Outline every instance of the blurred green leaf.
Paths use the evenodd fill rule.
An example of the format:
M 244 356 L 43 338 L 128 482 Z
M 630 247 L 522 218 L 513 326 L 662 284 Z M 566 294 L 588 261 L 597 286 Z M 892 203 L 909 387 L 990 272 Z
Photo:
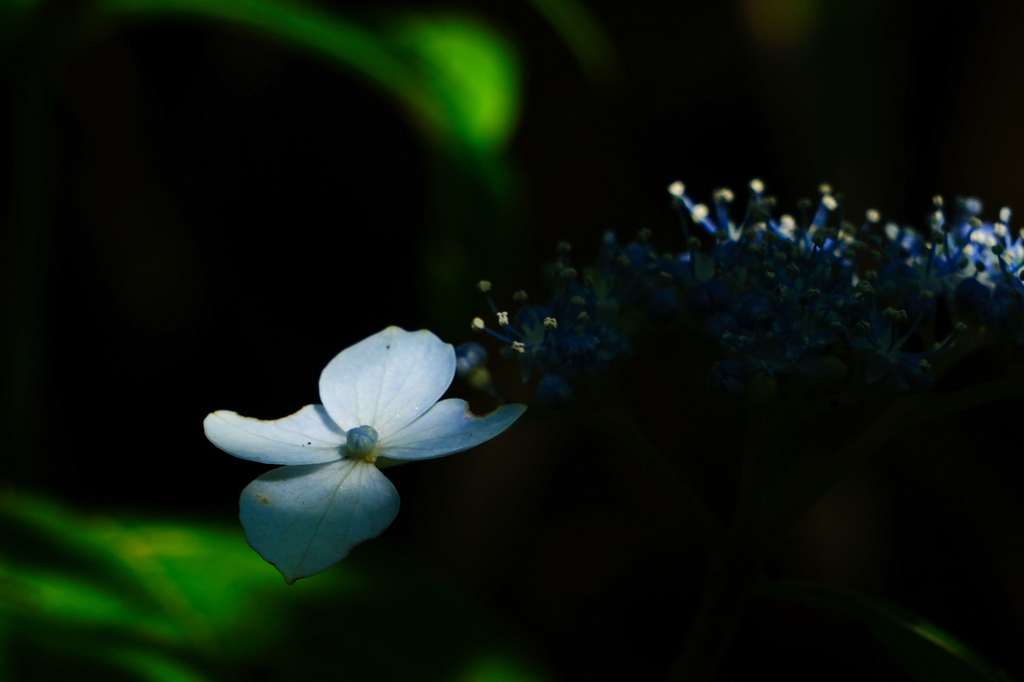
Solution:
M 32 10 L 41 5 L 41 0 L 0 0 L 0 19 L 3 23 L 0 26 L 0 37 L 6 38 L 14 33 L 22 27 L 24 17 Z
M 435 100 L 420 84 L 415 73 L 391 53 L 384 42 L 371 31 L 355 23 L 311 5 L 283 0 L 100 0 L 98 8 L 108 15 L 121 18 L 156 19 L 174 16 L 189 16 L 214 20 L 247 27 L 347 66 L 401 101 L 421 125 L 435 133 L 437 127 L 445 127 L 444 113 Z
M 519 83 L 518 62 L 511 44 L 493 30 L 476 20 L 462 16 L 412 16 L 398 22 L 393 31 L 395 39 L 412 57 L 425 87 L 444 105 L 450 122 L 460 138 L 479 151 L 487 153 L 501 152 L 513 132 L 519 111 Z
M 503 155 L 517 123 L 521 103 L 519 61 L 511 43 L 479 21 L 459 15 L 413 15 L 395 22 L 390 33 L 397 49 L 415 64 L 426 88 L 443 104 L 461 145 L 429 158 L 432 229 L 423 243 L 421 271 L 423 280 L 421 299 L 428 310 L 431 328 L 443 335 L 464 335 L 465 322 L 477 302 L 476 292 L 468 284 L 485 277 L 504 278 L 504 269 L 516 261 L 518 222 L 515 175 Z
M 922 617 L 902 607 L 882 599 L 849 590 L 802 582 L 764 582 L 757 590 L 762 596 L 803 604 L 823 611 L 837 613 L 855 620 L 864 625 L 881 644 L 886 647 L 913 678 L 922 682 L 955 682 L 1008 681 L 1009 676 L 984 659 L 959 640 Z
M 479 22 L 450 17 L 437 19 L 421 17 L 402 22 L 399 35 L 402 51 L 385 35 L 314 6 L 291 0 L 99 0 L 97 7 L 102 15 L 122 19 L 152 19 L 174 16 L 190 16 L 246 27 L 347 67 L 396 99 L 410 114 L 415 125 L 427 139 L 445 145 L 468 146 L 477 150 L 490 149 L 506 140 L 516 117 L 518 101 L 518 77 L 514 58 L 507 44 Z
M 596 17 L 583 2 L 576 0 L 528 0 L 534 7 L 549 23 L 560 36 L 572 52 L 588 77 L 593 84 L 604 87 L 610 85 L 619 75 L 621 68 L 620 59 L 612 41 Z
M 486 614 L 462 601 L 447 585 L 408 565 L 407 557 L 391 557 L 360 547 L 343 563 L 314 578 L 287 587 L 278 572 L 249 548 L 236 525 L 172 522 L 99 515 L 82 516 L 51 501 L 35 496 L 7 492 L 0 494 L 0 653 L 1 675 L 14 679 L 139 680 L 165 682 L 246 679 L 256 670 L 267 681 L 335 674 L 342 669 L 350 679 L 537 680 L 516 640 L 492 625 Z
M 116 22 L 170 17 L 202 19 L 248 28 L 354 72 L 393 98 L 406 112 L 420 136 L 431 144 L 426 154 L 432 230 L 423 240 L 420 298 L 427 307 L 431 327 L 444 336 L 463 329 L 476 300 L 470 284 L 486 275 L 500 280 L 515 263 L 520 231 L 515 175 L 504 154 L 518 119 L 521 101 L 520 64 L 512 43 L 479 19 L 453 14 L 400 14 L 376 30 L 296 0 L 97 0 L 100 16 Z
M 524 668 L 521 663 L 506 658 L 496 657 L 483 657 L 472 662 L 464 674 L 458 678 L 458 682 L 540 682 L 541 678 Z
M 139 678 L 148 682 L 207 682 L 209 678 L 169 658 L 148 652 L 128 649 L 109 652 L 106 656 L 112 663 L 121 668 L 135 673 Z
M 6 11 L 19 12 L 26 11 L 34 6 L 39 4 L 42 0 L 4 0 L 5 9 Z
M 133 636 L 162 641 L 173 641 L 182 635 L 171 623 L 154 614 L 140 613 L 128 603 L 107 591 L 83 581 L 46 572 L 5 568 L 2 575 L 3 583 L 0 608 L 10 613 L 60 626 L 81 626 L 95 630 L 109 628 L 121 630 Z

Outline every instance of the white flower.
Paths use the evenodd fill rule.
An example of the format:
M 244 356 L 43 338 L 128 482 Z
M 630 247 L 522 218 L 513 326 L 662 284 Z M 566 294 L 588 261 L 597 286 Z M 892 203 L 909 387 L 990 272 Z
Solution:
M 380 535 L 396 517 L 400 505 L 397 490 L 375 465 L 379 461 L 428 459 L 467 450 L 501 433 L 527 409 L 522 405 L 505 405 L 481 418 L 470 413 L 466 401 L 455 399 L 439 400 L 456 374 L 455 350 L 428 331 L 409 332 L 392 326 L 340 352 L 322 371 L 318 387 L 323 405 L 307 405 L 291 416 L 272 421 L 246 418 L 228 410 L 208 414 L 203 424 L 208 439 L 225 452 L 244 459 L 287 466 L 271 470 L 248 485 L 240 496 L 240 518 L 250 546 L 280 571 L 288 583 L 317 574 L 345 557 L 355 544 Z

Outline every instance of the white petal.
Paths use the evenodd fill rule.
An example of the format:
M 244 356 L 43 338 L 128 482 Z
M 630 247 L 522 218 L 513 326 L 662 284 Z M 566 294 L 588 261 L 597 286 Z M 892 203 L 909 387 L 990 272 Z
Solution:
M 331 418 L 345 430 L 365 425 L 374 427 L 382 439 L 405 426 L 427 411 L 441 396 L 454 378 L 456 363 L 454 349 L 427 330 L 411 332 L 392 326 L 342 351 L 323 370 L 319 382 L 320 397 Z
M 399 496 L 391 482 L 372 464 L 360 460 L 344 459 L 331 463 L 277 468 L 257 478 L 243 490 L 240 499 L 240 519 L 251 547 L 280 571 L 288 583 L 320 572 L 344 558 L 355 544 L 379 535 L 392 523 L 399 510 Z
M 471 413 L 466 402 L 460 399 L 448 399 L 437 403 L 421 417 L 398 432 L 380 441 L 378 452 L 382 458 L 401 460 L 426 459 L 464 451 L 492 438 L 508 428 L 525 410 L 527 406 L 516 404 L 502 406 L 482 418 Z
M 294 414 L 278 420 L 262 420 L 245 417 L 231 411 L 222 410 L 209 414 L 204 421 L 204 428 L 207 438 L 216 446 L 234 456 L 263 463 L 289 465 L 322 463 L 336 460 L 341 457 L 340 446 L 345 442 L 346 434 L 330 419 L 322 405 L 307 405 Z

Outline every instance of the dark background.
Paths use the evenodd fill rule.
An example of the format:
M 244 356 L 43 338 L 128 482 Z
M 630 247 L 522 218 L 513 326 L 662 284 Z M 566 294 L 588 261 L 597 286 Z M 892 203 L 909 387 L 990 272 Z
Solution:
M 418 284 L 431 268 L 420 256 L 431 230 L 431 155 L 393 102 L 357 78 L 244 31 L 180 21 L 122 29 L 77 54 L 60 80 L 56 114 L 58 170 L 45 293 L 41 419 L 24 483 L 88 509 L 109 508 L 228 519 L 235 513 L 238 491 L 263 468 L 226 456 L 202 437 L 201 418 L 216 408 L 274 419 L 315 401 L 318 372 L 337 351 L 390 324 L 431 328 L 452 344 L 471 339 L 468 321 L 488 310 L 481 299 L 436 322 Z M 850 216 L 877 207 L 885 218 L 920 225 L 934 193 L 978 195 L 990 219 L 1003 204 L 1024 209 L 1021 42 L 1024 11 L 1019 3 L 745 1 L 653 3 L 587 2 L 617 49 L 621 69 L 604 86 L 589 81 L 565 45 L 528 3 L 406 3 L 426 11 L 453 9 L 482 17 L 515 43 L 524 70 L 522 114 L 507 156 L 516 172 L 517 250 L 505 264 L 474 263 L 477 274 L 501 269 L 510 280 L 494 283 L 499 298 L 521 287 L 540 292 L 539 269 L 563 238 L 584 263 L 606 229 L 627 237 L 646 226 L 665 250 L 682 244 L 664 187 L 681 178 L 699 201 L 720 185 L 742 190 L 751 177 L 761 177 L 786 211 L 826 180 L 845 195 Z M 658 679 L 668 668 L 696 605 L 704 569 L 703 553 L 657 489 L 600 439 L 548 412 L 472 453 L 387 471 L 402 495 L 403 512 L 381 540 L 486 606 L 536 649 L 555 679 Z M 1024 676 L 1024 536 L 1020 536 L 1019 404 L 1001 403 L 901 438 L 821 501 L 772 560 L 772 571 L 860 589 L 899 601 L 947 628 L 1018 677 Z M 711 357 L 691 342 L 670 334 L 651 340 L 618 377 L 655 442 L 689 456 L 687 474 L 723 516 L 730 510 L 732 477 L 723 453 L 738 446 L 735 409 L 711 394 L 705 380 Z M 887 653 L 858 628 L 793 607 L 757 602 L 742 627 L 722 679 L 777 669 L 796 679 L 905 679 Z M 496 385 L 515 400 L 531 399 L 492 345 Z M 382 5 L 323 3 L 329 8 L 371 20 L 388 12 Z M 982 501 L 963 490 L 993 485 Z M 456 385 L 481 410 L 490 404 Z

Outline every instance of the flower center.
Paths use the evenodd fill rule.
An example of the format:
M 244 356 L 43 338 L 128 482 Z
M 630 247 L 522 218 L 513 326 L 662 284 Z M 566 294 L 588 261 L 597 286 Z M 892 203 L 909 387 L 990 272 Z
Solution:
M 376 459 L 375 449 L 378 441 L 378 433 L 372 426 L 364 425 L 352 429 L 347 432 L 346 449 L 349 457 L 358 459 L 362 459 L 368 462 L 374 462 Z

